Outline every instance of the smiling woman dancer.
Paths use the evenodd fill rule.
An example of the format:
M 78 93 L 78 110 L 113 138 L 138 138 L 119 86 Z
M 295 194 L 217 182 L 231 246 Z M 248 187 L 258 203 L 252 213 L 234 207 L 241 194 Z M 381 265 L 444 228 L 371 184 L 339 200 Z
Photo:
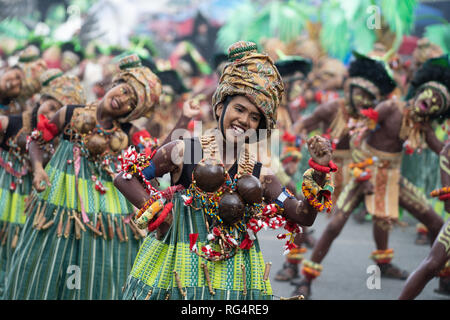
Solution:
M 265 225 L 269 227 L 284 226 L 292 235 L 299 231 L 299 225 L 312 225 L 319 210 L 325 207 L 320 201 L 323 195 L 331 196 L 332 190 L 330 175 L 309 168 L 304 177 L 312 184 L 315 195 L 297 201 L 281 184 L 268 167 L 262 167 L 248 141 L 261 139 L 261 129 L 265 129 L 268 137 L 276 122 L 276 113 L 284 89 L 279 73 L 268 55 L 258 53 L 254 43 L 241 41 L 229 47 L 229 62 L 225 67 L 212 101 L 213 109 L 218 125 L 211 135 L 172 142 L 161 147 L 152 158 L 136 161 L 114 179 L 114 184 L 136 207 L 141 208 L 137 216 L 137 224 L 154 232 L 148 235 L 140 249 L 125 288 L 124 299 L 271 299 L 273 294 L 268 277 L 270 264 L 265 264 L 255 234 Z M 332 155 L 329 141 L 320 137 L 314 137 L 308 141 L 313 161 L 327 169 Z M 165 174 L 171 173 L 172 186 L 164 192 L 149 191 L 150 197 L 142 183 Z M 293 246 L 289 240 L 286 244 L 287 250 Z M 130 174 L 138 167 L 138 174 Z
M 33 186 L 39 193 L 34 194 L 27 211 L 28 218 L 12 264 L 5 291 L 5 299 L 118 299 L 140 244 L 140 237 L 127 218 L 134 211 L 133 206 L 113 187 L 113 178 L 117 163 L 116 155 L 127 147 L 135 129 L 130 122 L 148 113 L 159 98 L 161 87 L 159 79 L 147 68 L 142 66 L 138 57 L 131 54 L 120 61 L 120 71 L 113 80 L 113 86 L 100 101 L 81 106 L 67 105 L 61 108 L 50 121 L 42 124 L 40 130 L 33 131 L 29 145 L 30 155 L 33 171 Z M 52 158 L 44 170 L 42 162 L 42 148 L 60 134 L 62 138 Z
M 85 102 L 85 95 L 78 78 L 64 74 L 60 69 L 48 69 L 41 77 L 41 84 L 40 99 L 32 110 L 27 110 L 20 114 L 5 116 L 0 116 L 0 207 L 3 211 L 0 215 L 0 237 L 1 241 L 0 254 L 0 292 L 3 292 L 3 282 L 5 274 L 8 271 L 12 256 L 18 242 L 20 232 L 25 222 L 26 217 L 23 213 L 32 187 L 32 178 L 28 154 L 26 150 L 26 138 L 36 126 L 40 125 L 39 119 L 50 119 L 62 105 L 73 104 L 80 104 Z M 54 147 L 49 145 L 49 152 Z

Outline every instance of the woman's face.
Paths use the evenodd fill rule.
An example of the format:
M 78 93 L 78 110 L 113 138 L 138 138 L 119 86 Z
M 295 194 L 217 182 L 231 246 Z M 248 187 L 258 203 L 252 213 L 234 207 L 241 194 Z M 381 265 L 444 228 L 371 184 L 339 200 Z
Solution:
M 136 108 L 137 102 L 137 97 L 133 88 L 129 84 L 125 83 L 120 83 L 115 86 L 108 91 L 105 95 L 102 100 L 102 105 L 103 109 L 102 111 L 110 115 L 114 118 L 118 118 L 122 117 L 130 112 Z
M 22 86 L 24 76 L 21 70 L 16 68 L 12 68 L 4 73 L 0 78 L 0 90 L 3 94 L 1 95 L 12 98 L 19 96 Z
M 414 100 L 414 111 L 418 114 L 423 116 L 430 115 L 442 114 L 448 107 L 449 101 L 446 101 L 446 96 L 450 95 L 445 87 L 439 88 L 435 87 L 431 85 L 423 85 L 419 90 Z
M 235 96 L 230 101 L 226 109 L 223 121 L 223 130 L 225 133 L 226 140 L 235 143 L 241 141 L 246 137 L 251 136 L 251 133 L 247 131 L 253 129 L 253 134 L 255 134 L 263 117 L 255 105 L 243 96 Z M 223 110 L 222 104 L 217 110 L 220 115 Z
M 53 117 L 56 113 L 62 106 L 62 104 L 56 100 L 52 98 L 41 98 L 40 105 L 37 114 L 38 118 L 41 114 L 43 115 L 48 119 L 52 119 Z

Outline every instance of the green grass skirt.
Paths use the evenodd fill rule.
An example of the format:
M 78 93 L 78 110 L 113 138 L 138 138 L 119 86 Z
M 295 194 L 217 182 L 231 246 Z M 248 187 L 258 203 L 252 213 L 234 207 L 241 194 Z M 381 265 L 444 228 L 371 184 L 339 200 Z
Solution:
M 32 203 L 27 211 L 28 216 L 12 260 L 10 271 L 7 276 L 4 298 L 9 299 L 120 299 L 123 287 L 141 243 L 140 238 L 134 236 L 129 224 L 121 219 L 133 212 L 133 207 L 115 188 L 111 177 L 104 171 L 98 172 L 86 158 L 81 158 L 78 185 L 86 213 L 93 225 L 97 227 L 100 217 L 105 229 L 100 237 L 84 225 L 85 231 L 77 228 L 74 218 L 68 219 L 69 215 L 81 212 L 81 204 L 76 194 L 74 166 L 66 160 L 73 160 L 73 144 L 63 139 L 46 168 L 51 184 L 44 192 L 38 194 L 34 193 Z M 95 183 L 91 178 L 92 174 L 96 174 L 108 191 L 103 195 L 95 189 Z M 79 229 L 79 238 L 76 234 Z
M 215 299 L 219 300 L 238 299 L 272 299 L 272 292 L 270 280 L 263 280 L 265 265 L 257 240 L 249 251 L 238 249 L 235 255 L 228 260 L 217 262 L 207 261 L 189 250 L 189 233 L 199 233 L 197 244 L 199 252 L 206 243 L 207 232 L 203 214 L 200 210 L 195 210 L 184 205 L 181 194 L 177 193 L 174 197 L 173 221 L 169 230 L 161 240 L 157 240 L 153 233 L 147 236 L 139 251 L 128 279 L 124 294 L 124 299 L 165 299 L 208 300 Z M 210 293 L 202 263 L 206 263 L 208 270 L 210 281 L 214 294 Z M 180 282 L 180 288 L 177 283 L 174 270 L 178 275 Z M 244 296 L 244 280 L 246 285 L 246 291 Z M 245 281 L 243 274 L 245 269 Z M 198 208 L 201 203 L 197 203 Z
M 9 173 L 2 167 L 0 167 L 0 256 L 0 297 L 4 289 L 4 283 L 6 275 L 9 270 L 13 253 L 18 242 L 19 236 L 26 219 L 26 215 L 24 215 L 25 204 L 25 200 L 29 195 L 31 191 L 32 174 L 27 174 L 21 177 L 22 183 L 19 183 L 18 179 Z M 12 163 L 13 169 L 18 172 L 22 172 L 22 163 L 5 150 L 1 150 L 0 154 L 3 161 Z M 15 190 L 11 190 L 10 187 L 13 181 L 16 185 Z

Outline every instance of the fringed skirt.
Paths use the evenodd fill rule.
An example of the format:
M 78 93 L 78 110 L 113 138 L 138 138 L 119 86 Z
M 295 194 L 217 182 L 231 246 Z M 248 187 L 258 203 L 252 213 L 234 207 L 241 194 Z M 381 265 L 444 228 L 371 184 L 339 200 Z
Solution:
M 194 300 L 263 299 L 272 299 L 272 291 L 269 279 L 264 279 L 265 265 L 257 240 L 254 243 L 250 250 L 237 249 L 236 254 L 228 260 L 217 262 L 208 261 L 190 250 L 189 234 L 198 232 L 198 240 L 196 244 L 200 253 L 202 247 L 207 244 L 207 233 L 204 216 L 201 210 L 196 210 L 184 205 L 180 192 L 174 196 L 173 221 L 171 227 L 161 240 L 157 240 L 154 233 L 148 235 L 140 249 L 128 279 L 124 294 L 124 299 L 141 299 L 145 300 L 154 299 Z M 198 208 L 201 203 L 197 203 Z
M 31 191 L 32 174 L 25 174 L 20 177 L 16 177 L 9 172 L 2 166 L 0 169 L 0 297 L 4 291 L 5 278 L 10 268 L 13 253 L 16 249 L 18 242 L 20 233 L 26 219 L 24 212 L 26 200 Z M 10 162 L 14 171 L 21 174 L 25 173 L 22 163 L 6 151 L 1 150 L 1 159 L 4 164 Z
M 75 175 L 73 153 L 73 144 L 63 139 L 46 168 L 51 184 L 43 193 L 34 193 L 26 212 L 28 216 L 7 277 L 4 298 L 9 299 L 120 299 L 126 279 L 143 238 L 130 223 L 129 214 L 133 212 L 133 207 L 114 187 L 112 178 L 104 171 L 93 168 L 93 164 L 81 156 L 78 180 Z M 96 190 L 94 180 L 100 180 L 107 192 L 103 194 Z M 89 219 L 89 223 L 84 223 L 81 213 L 83 209 Z

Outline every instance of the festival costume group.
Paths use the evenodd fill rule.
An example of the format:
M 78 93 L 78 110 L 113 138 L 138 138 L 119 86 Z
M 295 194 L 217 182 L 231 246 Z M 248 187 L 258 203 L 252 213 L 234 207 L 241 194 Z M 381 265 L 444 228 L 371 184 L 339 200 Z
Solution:
M 39 104 L 28 121 L 24 112 L 21 121 L 28 137 L 18 150 L 20 128 L 6 130 L 9 143 L 2 148 L 3 170 L 8 179 L 2 179 L 2 203 L 21 208 L 3 220 L 2 239 L 8 242 L 8 251 L 2 251 L 2 270 L 9 270 L 5 278 L 4 299 L 199 299 L 270 299 L 273 295 L 268 277 L 271 265 L 264 262 L 255 233 L 265 227 L 286 228 L 286 252 L 295 251 L 294 235 L 313 223 L 318 212 L 331 210 L 333 200 L 337 202 L 329 226 L 333 226 L 334 217 L 343 216 L 345 220 L 364 197 L 369 212 L 381 221 L 395 222 L 397 210 L 391 210 L 399 203 L 420 216 L 434 240 L 443 223 L 418 190 L 399 176 L 400 155 L 377 143 L 376 128 L 383 125 L 383 115 L 394 110 L 406 110 L 400 121 L 400 138 L 417 148 L 421 132 L 408 125 L 414 121 L 430 121 L 428 116 L 419 117 L 398 101 L 382 103 L 375 109 L 367 109 L 359 115 L 357 111 L 370 105 L 369 98 L 381 102 L 396 86 L 380 60 L 358 55 L 350 66 L 345 99 L 335 100 L 317 107 L 309 117 L 302 118 L 300 128 L 311 132 L 311 126 L 322 121 L 336 147 L 331 161 L 331 145 L 326 138 L 314 137 L 307 142 L 312 158 L 303 176 L 302 193 L 298 201 L 274 175 L 258 162 L 250 144 L 238 143 L 234 163 L 223 163 L 224 140 L 228 141 L 226 131 L 238 124 L 247 129 L 240 115 L 230 119 L 231 110 L 236 107 L 235 99 L 244 97 L 251 104 L 243 110 L 249 113 L 254 105 L 260 116 L 258 129 L 263 128 L 269 133 L 275 127 L 277 110 L 281 102 L 284 89 L 280 75 L 268 55 L 258 53 L 254 44 L 240 41 L 229 48 L 229 63 L 225 66 L 213 99 L 213 109 L 218 129 L 211 135 L 166 144 L 146 158 L 128 147 L 135 130 L 129 122 L 148 113 L 158 99 L 161 89 L 159 79 L 134 56 L 121 59 L 120 70 L 112 82 L 116 85 L 99 102 L 87 105 L 75 81 L 65 79 L 58 70 L 49 70 L 41 77 L 42 95 L 53 98 L 60 109 L 50 122 L 48 113 L 39 118 Z M 312 261 L 303 260 L 303 273 L 307 279 L 299 282 L 295 294 L 309 295 L 311 280 L 320 274 L 322 257 L 315 260 L 313 255 Z M 387 230 L 384 223 L 373 223 L 383 241 L 373 255 L 376 262 L 397 271 L 390 263 L 393 253 L 387 246 Z M 434 114 L 444 118 L 448 102 L 448 83 L 439 78 L 413 81 L 416 91 L 424 83 L 438 89 L 444 102 Z M 35 187 L 44 191 L 23 199 L 31 191 L 31 176 L 23 168 L 24 161 L 16 151 L 28 149 L 33 170 Z M 81 270 L 80 291 L 67 288 L 68 266 L 78 266 Z M 172 186 L 164 191 L 157 191 L 148 181 L 171 172 Z M 341 223 L 322 235 L 319 245 L 327 246 L 343 227 Z M 302 158 L 298 148 L 288 148 L 282 161 Z M 369 201 L 392 191 L 397 181 L 401 187 L 385 202 Z M 168 156 L 175 149 L 185 161 L 181 166 L 171 162 Z M 448 70 L 448 57 L 441 57 L 438 63 L 427 63 Z M 361 90 L 359 102 L 351 100 L 352 90 Z M 44 150 L 53 155 L 45 167 L 43 154 Z M 432 131 L 425 131 L 427 142 L 433 144 Z M 377 176 L 383 176 L 385 183 L 372 183 Z M 155 231 L 146 237 L 140 228 Z M 335 193 L 331 179 L 333 171 L 337 188 Z M 374 79 L 372 71 L 383 75 L 382 79 Z M 16 166 L 6 165 L 14 155 Z M 120 102 L 109 98 L 116 95 L 123 97 Z M 126 110 L 110 106 L 118 104 L 127 106 Z M 117 155 L 126 150 L 121 157 L 118 171 Z M 9 116 L 8 128 L 16 122 Z M 140 209 L 133 218 L 134 206 Z

